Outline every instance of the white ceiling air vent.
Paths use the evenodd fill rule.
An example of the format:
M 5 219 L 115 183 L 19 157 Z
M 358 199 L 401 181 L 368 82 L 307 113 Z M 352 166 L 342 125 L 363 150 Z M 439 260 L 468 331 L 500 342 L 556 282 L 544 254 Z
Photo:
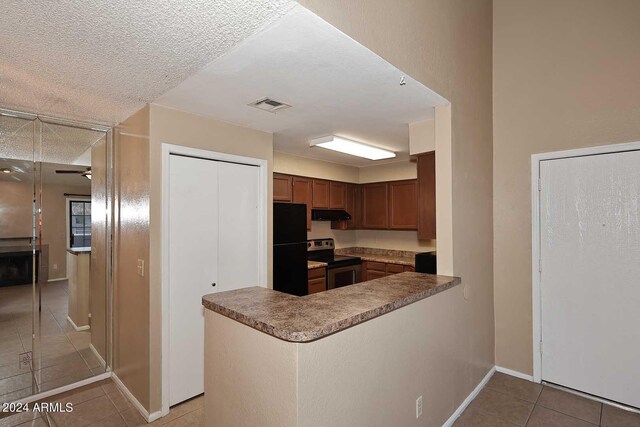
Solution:
M 266 97 L 249 104 L 248 105 L 262 110 L 274 113 L 277 111 L 292 107 L 291 105 Z

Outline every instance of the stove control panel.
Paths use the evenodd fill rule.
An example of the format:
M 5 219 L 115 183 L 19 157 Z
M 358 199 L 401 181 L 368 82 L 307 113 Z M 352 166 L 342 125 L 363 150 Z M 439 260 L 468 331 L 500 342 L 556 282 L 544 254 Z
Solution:
M 313 239 L 307 241 L 307 249 L 308 251 L 331 250 L 335 249 L 334 240 L 330 238 L 326 239 Z

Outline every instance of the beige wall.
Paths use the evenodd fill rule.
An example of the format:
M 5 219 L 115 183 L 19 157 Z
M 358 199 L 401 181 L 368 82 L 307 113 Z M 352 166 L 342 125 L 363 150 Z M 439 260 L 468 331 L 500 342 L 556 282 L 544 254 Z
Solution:
M 339 181 L 355 183 L 359 183 L 359 171 L 357 167 L 350 166 L 333 163 L 277 152 L 273 152 L 273 168 L 274 172 L 310 177 Z
M 83 186 L 72 186 L 50 185 L 43 183 L 42 188 L 43 244 L 49 245 L 48 261 L 49 279 L 67 278 L 66 264 L 67 232 L 68 221 L 66 215 L 66 203 L 67 198 L 63 193 L 76 193 L 89 195 L 91 191 L 89 185 Z M 27 237 L 32 235 L 32 206 L 33 184 L 7 181 L 0 181 L 0 237 Z
M 137 274 L 137 259 L 149 260 L 149 135 L 148 130 L 149 108 L 145 107 L 125 122 L 117 127 L 114 133 L 115 151 L 115 172 L 117 179 L 116 193 L 117 197 L 116 208 L 119 213 L 115 224 L 117 235 L 115 250 L 116 260 L 113 312 L 113 370 L 124 384 L 144 407 L 149 408 L 150 400 L 150 303 L 149 274 L 142 277 Z M 153 267 L 147 261 L 146 268 L 147 274 Z
M 462 355 L 469 350 L 465 330 L 468 326 L 460 316 L 472 302 L 464 300 L 461 285 L 327 337 L 308 343 L 294 343 L 282 341 L 206 309 L 205 343 L 205 426 L 272 426 L 276 427 L 310 426 L 442 426 L 468 394 L 468 389 L 458 386 L 466 383 L 472 369 Z M 423 416 L 415 419 L 415 402 L 419 395 L 423 397 Z
M 346 2 L 335 0 L 300 0 L 301 4 L 314 12 L 397 67 L 448 99 L 451 103 L 452 218 L 444 218 L 438 206 L 438 223 L 451 220 L 453 261 L 452 272 L 460 276 L 470 292 L 469 302 L 458 314 L 463 326 L 460 338 L 465 342 L 457 356 L 461 375 L 440 390 L 444 393 L 454 393 L 460 405 L 462 396 L 470 393 L 494 363 L 493 261 L 492 106 L 492 2 L 488 0 L 409 0 L 400 7 L 394 2 L 383 0 L 357 0 Z
M 409 123 L 409 153 L 412 155 L 433 151 L 435 150 L 435 120 L 432 118 L 424 121 Z
M 496 361 L 498 365 L 532 375 L 532 340 L 530 155 L 536 153 L 640 140 L 640 25 L 640 2 L 633 0 L 610 2 L 602 0 L 529 1 L 495 0 L 494 8 L 494 182 Z
M 411 179 L 417 179 L 417 162 L 414 160 L 408 160 L 406 161 L 402 161 L 383 164 L 372 166 L 363 167 L 359 169 L 359 183 L 365 183 L 396 180 Z
M 0 183 L 0 238 L 27 237 L 32 236 L 33 219 L 32 215 L 33 207 L 32 203 L 33 199 L 33 183 L 22 183 L 2 180 Z

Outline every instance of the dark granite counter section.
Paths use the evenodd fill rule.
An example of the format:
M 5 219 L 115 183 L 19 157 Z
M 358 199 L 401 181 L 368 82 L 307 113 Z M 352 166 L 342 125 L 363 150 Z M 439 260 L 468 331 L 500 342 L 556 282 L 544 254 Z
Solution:
M 308 261 L 308 270 L 327 267 L 328 264 L 323 262 L 313 261 Z
M 415 267 L 415 256 L 416 252 L 409 251 L 373 248 L 357 247 L 351 247 L 349 248 L 336 249 L 336 254 L 348 256 L 353 256 L 360 257 L 362 260 L 376 262 L 397 264 Z
M 461 278 L 406 272 L 302 297 L 295 296 L 260 287 L 253 287 L 206 295 L 201 300 L 206 308 L 280 339 L 292 342 L 309 342 L 340 331 L 444 291 L 461 283 Z

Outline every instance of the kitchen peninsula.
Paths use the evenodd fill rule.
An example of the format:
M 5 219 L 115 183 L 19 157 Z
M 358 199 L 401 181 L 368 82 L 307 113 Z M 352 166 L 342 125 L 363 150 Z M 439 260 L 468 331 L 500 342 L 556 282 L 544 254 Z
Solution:
M 307 426 L 330 425 L 343 426 L 408 425 L 416 420 L 415 401 L 422 396 L 427 425 L 442 425 L 456 406 L 446 391 L 449 387 L 448 373 L 455 375 L 457 354 L 462 346 L 455 333 L 465 303 L 459 278 L 407 272 L 302 297 L 294 296 L 259 287 L 246 288 L 203 296 L 205 316 L 205 425 L 236 426 Z

